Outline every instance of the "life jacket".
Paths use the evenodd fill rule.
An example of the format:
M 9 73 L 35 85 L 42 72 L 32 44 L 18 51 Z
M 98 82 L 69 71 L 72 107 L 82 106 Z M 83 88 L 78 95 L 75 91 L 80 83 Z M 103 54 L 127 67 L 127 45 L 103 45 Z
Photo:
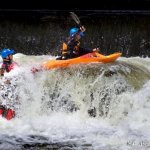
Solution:
M 5 119 L 10 120 L 15 117 L 15 111 L 11 109 L 7 109 L 7 108 L 1 105 L 0 106 L 0 115 L 2 115 L 2 117 L 7 118 Z
M 80 42 L 78 41 L 77 40 L 75 47 L 74 45 L 73 53 L 77 55 L 79 55 L 80 46 Z
M 62 47 L 61 51 L 62 49 L 62 55 L 64 55 L 68 53 L 68 52 L 72 52 L 70 53 L 78 55 L 79 54 L 80 46 L 80 42 L 78 41 L 69 41 L 66 45 L 66 42 L 63 42 Z
M 14 69 L 15 66 L 19 66 L 18 65 L 16 62 L 12 62 L 8 61 L 9 62 L 5 61 L 4 61 L 1 67 L 1 76 L 3 76 L 5 71 L 8 72 L 9 72 Z
M 15 111 L 11 109 L 7 109 L 7 111 L 6 109 L 2 115 L 4 117 L 8 120 L 10 120 L 15 117 Z
M 67 54 L 68 48 L 66 43 L 64 42 L 63 41 L 62 47 L 61 51 L 62 49 L 62 55 L 63 55 Z

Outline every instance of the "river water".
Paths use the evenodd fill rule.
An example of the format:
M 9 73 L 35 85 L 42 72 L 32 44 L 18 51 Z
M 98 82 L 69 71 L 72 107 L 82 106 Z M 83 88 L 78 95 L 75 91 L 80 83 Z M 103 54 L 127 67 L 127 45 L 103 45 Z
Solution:
M 150 146 L 150 116 L 149 118 L 150 108 L 150 58 L 134 57 L 121 57 L 115 62 L 106 64 L 96 63 L 76 65 L 63 69 L 55 69 L 47 71 L 43 71 L 33 74 L 30 71 L 33 66 L 39 66 L 44 60 L 56 58 L 55 56 L 45 55 L 34 56 L 18 53 L 14 55 L 14 60 L 19 63 L 20 67 L 15 69 L 11 73 L 6 74 L 6 78 L 11 78 L 11 85 L 16 88 L 10 91 L 10 99 L 13 104 L 16 111 L 16 117 L 9 121 L 1 117 L 0 118 L 0 149 L 7 150 L 22 150 L 26 149 L 33 150 L 45 150 L 49 149 L 60 150 L 129 150 L 137 149 L 135 150 L 148 150 Z M 15 94 L 19 99 L 19 103 L 14 100 Z M 2 84 L 4 79 L 0 79 Z M 1 91 L 1 93 L 6 91 Z

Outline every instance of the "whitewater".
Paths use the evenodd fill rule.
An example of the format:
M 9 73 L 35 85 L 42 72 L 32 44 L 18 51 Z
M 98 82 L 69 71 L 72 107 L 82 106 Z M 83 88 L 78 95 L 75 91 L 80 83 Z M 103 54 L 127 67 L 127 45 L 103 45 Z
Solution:
M 34 74 L 30 71 L 32 67 L 39 67 L 42 62 L 49 59 L 55 59 L 55 56 L 47 55 L 41 55 L 37 56 L 18 53 L 14 55 L 14 60 L 21 66 L 6 74 L 5 78 L 0 79 L 1 86 L 6 86 L 6 88 L 1 89 L 0 94 L 2 94 L 8 91 L 8 86 L 3 83 L 7 78 L 11 79 L 11 86 L 9 90 L 11 104 L 16 111 L 16 117 L 9 121 L 4 118 L 0 117 L 0 149 L 5 150 L 9 149 L 14 150 L 34 149 L 39 150 L 55 149 L 66 150 L 140 150 L 148 150 L 150 147 L 150 85 L 150 58 L 134 57 L 127 58 L 125 57 L 121 57 L 114 62 L 106 64 L 98 63 L 84 64 L 69 66 L 68 68 L 47 70 L 38 72 Z M 16 102 L 16 97 L 19 99 Z

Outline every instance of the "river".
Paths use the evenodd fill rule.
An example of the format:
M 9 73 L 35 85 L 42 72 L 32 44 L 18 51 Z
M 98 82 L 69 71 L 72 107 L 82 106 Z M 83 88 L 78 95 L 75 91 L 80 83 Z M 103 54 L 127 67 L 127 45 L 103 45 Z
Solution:
M 18 53 L 14 55 L 14 60 L 19 63 L 20 67 L 7 74 L 6 77 L 11 78 L 13 84 L 17 85 L 14 93 L 19 97 L 19 104 L 14 102 L 15 108 L 17 113 L 15 118 L 9 121 L 1 117 L 0 118 L 0 149 L 7 150 L 23 150 L 27 149 L 32 150 L 34 149 L 39 150 L 56 149 L 63 150 L 127 150 L 125 149 L 148 150 L 150 145 L 150 120 L 149 116 L 150 108 L 150 58 L 134 57 L 127 58 L 122 56 L 113 63 L 104 64 L 98 63 L 74 65 L 64 69 L 55 69 L 34 73 L 36 74 L 31 73 L 31 68 L 34 66 L 38 66 L 45 60 L 50 59 L 54 59 L 55 55 L 26 55 L 22 53 Z

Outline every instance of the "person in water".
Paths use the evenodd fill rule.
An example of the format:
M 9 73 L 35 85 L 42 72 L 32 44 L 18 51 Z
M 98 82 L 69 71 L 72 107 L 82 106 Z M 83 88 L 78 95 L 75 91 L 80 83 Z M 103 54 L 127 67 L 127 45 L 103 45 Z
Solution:
M 5 71 L 6 72 L 10 72 L 13 68 L 14 69 L 15 66 L 19 66 L 18 65 L 17 63 L 13 61 L 13 58 L 14 50 L 4 48 L 4 50 L 3 48 L 1 52 L 2 62 L 3 60 L 0 70 L 0 75 L 3 76 L 4 76 Z
M 70 29 L 69 33 L 69 37 L 63 44 L 61 50 L 61 56 L 55 59 L 60 60 L 62 60 L 60 59 L 64 60 L 78 57 L 88 53 L 94 52 L 98 52 L 99 50 L 98 48 L 90 49 L 81 47 L 80 40 L 84 35 L 85 31 L 86 30 L 84 26 L 80 27 L 75 27 Z
M 0 75 L 3 76 L 4 76 L 7 71 L 7 73 L 14 69 L 15 66 L 19 66 L 18 65 L 17 63 L 13 61 L 13 57 L 14 51 L 15 50 L 9 49 L 4 48 L 4 50 L 3 48 L 1 52 L 2 62 L 3 60 L 0 70 Z M 3 101 L 0 105 L 0 115 L 8 120 L 9 120 L 15 117 L 15 111 L 10 108 L 9 108 L 3 104 Z M 10 86 L 11 83 L 10 80 L 6 80 L 5 84 L 9 86 Z M 7 97 L 8 92 L 7 94 L 7 92 L 1 97 Z M 5 102 L 5 98 L 4 99 Z

